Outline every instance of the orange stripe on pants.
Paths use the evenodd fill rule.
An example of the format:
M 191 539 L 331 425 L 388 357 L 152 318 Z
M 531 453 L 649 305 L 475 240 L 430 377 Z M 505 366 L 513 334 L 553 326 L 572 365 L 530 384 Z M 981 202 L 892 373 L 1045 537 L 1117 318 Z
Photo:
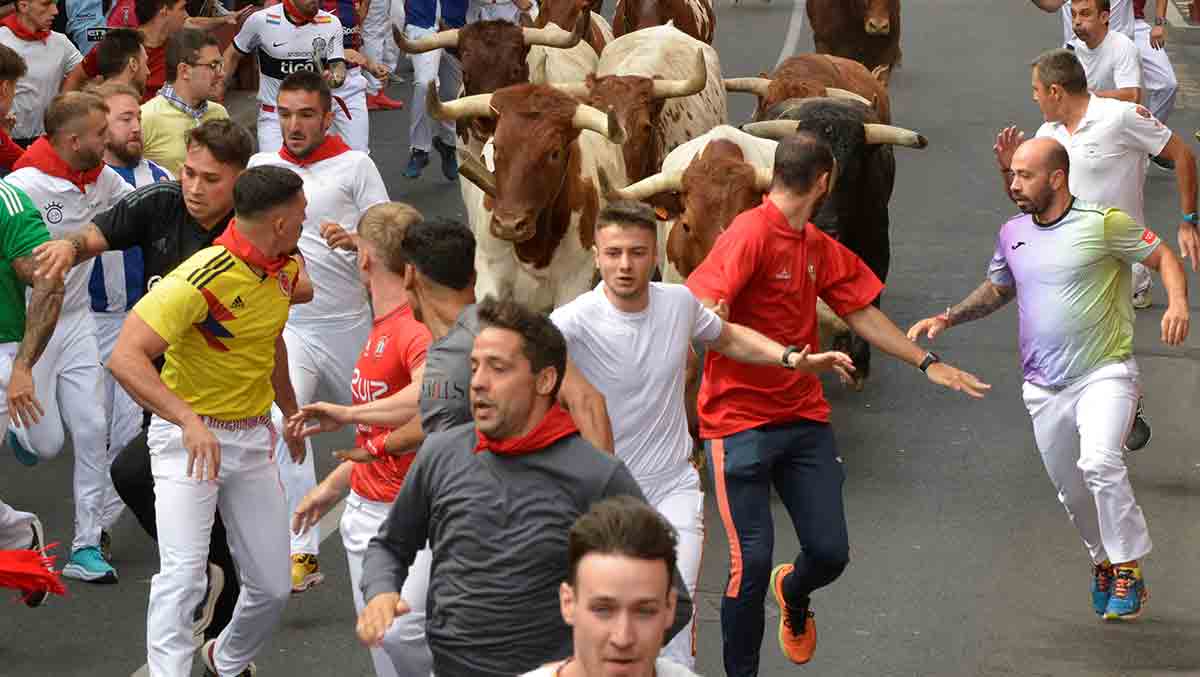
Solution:
M 727 494 L 725 478 L 725 448 L 724 439 L 712 439 L 711 444 L 714 481 L 719 511 L 729 544 L 730 550 L 730 575 L 725 593 L 726 597 L 738 598 L 743 571 L 743 559 L 737 530 L 732 517 Z

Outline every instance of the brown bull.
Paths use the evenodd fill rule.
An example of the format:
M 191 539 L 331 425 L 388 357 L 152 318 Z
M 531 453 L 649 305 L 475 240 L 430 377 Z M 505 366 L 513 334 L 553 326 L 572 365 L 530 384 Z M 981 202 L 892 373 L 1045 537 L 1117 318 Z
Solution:
M 618 0 L 612 24 L 614 35 L 618 37 L 645 28 L 665 24 L 672 20 L 677 29 L 707 44 L 712 44 L 715 30 L 716 18 L 709 0 Z
M 593 4 L 590 0 L 546 0 L 539 5 L 538 16 L 535 26 L 541 28 L 554 24 L 568 30 L 578 25 L 580 15 L 589 16 L 591 20 L 584 38 L 591 45 L 599 56 L 609 41 L 609 36 L 605 34 L 601 23 L 591 16 Z
M 830 54 L 855 60 L 879 74 L 880 80 L 886 85 L 890 78 L 891 70 L 901 63 L 900 34 L 900 0 L 807 0 L 806 10 L 813 33 L 815 52 L 822 54 Z
M 760 77 L 730 78 L 725 80 L 726 92 L 753 93 L 759 98 L 753 121 L 765 120 L 766 111 L 782 101 L 825 96 L 856 99 L 873 107 L 880 122 L 886 124 L 890 123 L 890 100 L 886 85 L 857 61 L 823 54 L 804 54 L 788 58 L 769 75 L 763 72 Z

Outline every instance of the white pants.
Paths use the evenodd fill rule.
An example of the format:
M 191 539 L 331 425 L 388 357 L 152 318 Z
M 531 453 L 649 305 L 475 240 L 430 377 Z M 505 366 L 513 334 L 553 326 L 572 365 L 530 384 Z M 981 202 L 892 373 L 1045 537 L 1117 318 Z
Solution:
M 639 478 L 639 483 L 647 497 L 648 502 L 670 523 L 677 533 L 677 567 L 688 589 L 689 596 L 695 601 L 700 570 L 704 540 L 704 495 L 701 490 L 699 476 L 694 468 L 688 464 L 685 474 L 676 481 L 662 486 L 662 482 L 646 482 Z M 663 649 L 660 655 L 693 670 L 695 663 L 695 610 L 692 619 Z
M 1140 52 L 1143 77 L 1144 104 L 1159 121 L 1165 123 L 1173 110 L 1178 86 L 1173 67 L 1165 49 L 1154 49 L 1150 43 L 1151 26 L 1143 20 L 1135 20 L 1135 42 Z
M 1077 528 L 1094 563 L 1109 561 L 1119 563 L 1140 559 L 1150 552 L 1152 546 L 1144 516 L 1135 499 L 1124 459 L 1123 445 L 1135 415 L 1138 398 L 1138 368 L 1133 358 L 1125 361 L 1100 367 L 1063 390 L 1052 390 L 1026 382 L 1023 387 L 1024 400 L 1032 418 L 1035 438 L 1046 469 L 1071 520 Z
M 399 61 L 399 51 L 392 34 L 392 26 L 403 26 L 405 22 L 404 0 L 372 0 L 362 24 L 362 52 L 366 57 L 375 62 L 386 66 L 389 71 L 395 71 Z M 364 71 L 367 84 L 367 93 L 372 96 L 388 85 Z
M 439 122 L 428 115 L 425 103 L 430 82 L 437 81 L 439 97 L 443 102 L 457 98 L 462 79 L 461 65 L 458 60 L 440 48 L 426 53 L 411 55 L 414 74 L 413 98 L 408 107 L 410 118 L 410 148 L 427 152 L 431 151 L 434 134 L 438 133 L 442 139 L 451 145 L 455 144 L 456 125 L 452 122 Z M 436 33 L 435 29 L 410 26 L 405 26 L 405 36 L 412 41 Z
M 333 108 L 335 113 L 331 132 L 340 135 L 351 149 L 369 153 L 369 121 L 366 103 L 366 87 L 364 82 L 357 93 L 344 98 L 340 93 L 346 85 L 334 92 Z M 282 146 L 282 131 L 277 113 L 264 111 L 260 104 L 257 125 L 258 148 L 260 152 L 276 153 Z M 354 69 L 351 75 L 347 76 L 348 82 L 352 75 L 361 80 L 361 74 L 353 75 L 360 69 Z
M 30 526 L 37 517 L 32 513 L 16 510 L 0 499 L 0 550 L 7 550 L 28 549 L 32 544 L 32 537 L 33 533 Z
M 129 395 L 108 370 L 103 370 L 103 385 L 106 416 L 109 424 L 107 468 L 109 468 L 118 453 L 140 433 L 143 415 L 142 407 Z M 97 341 L 102 366 L 108 363 L 127 314 L 123 313 L 94 313 Z M 109 529 L 115 524 L 125 506 L 109 480 L 102 508 L 101 522 L 104 529 Z
M 155 416 L 147 435 L 155 486 L 160 571 L 151 580 L 147 624 L 148 672 L 156 677 L 186 677 L 191 674 L 193 655 L 192 614 L 205 592 L 208 548 L 215 512 L 219 507 L 242 586 L 231 622 L 216 640 L 215 663 L 220 675 L 240 674 L 268 640 L 280 621 L 290 593 L 291 581 L 287 539 L 288 515 L 274 462 L 268 456 L 276 432 L 266 422 L 235 431 L 209 425 L 221 446 L 220 470 L 216 482 L 187 478 L 187 452 L 182 443 L 182 429 Z
M 484 2 L 477 0 L 470 0 L 465 19 L 467 24 L 483 21 L 503 20 L 515 24 L 519 24 L 520 11 L 514 3 L 510 1 Z M 531 14 L 536 18 L 536 13 Z
M 368 313 L 355 320 L 350 320 L 340 326 L 298 326 L 290 321 L 282 332 L 288 352 L 289 375 L 298 405 L 316 402 L 318 391 L 322 386 L 329 398 L 341 404 L 351 405 L 351 383 L 357 359 L 370 333 L 372 322 Z M 289 511 L 294 512 L 308 492 L 317 486 L 311 439 L 305 442 L 307 451 L 304 462 L 298 465 L 293 462 L 281 435 L 276 443 L 275 456 Z M 302 535 L 291 534 L 291 553 L 296 554 L 318 554 L 320 539 L 319 527 L 315 526 Z M 271 416 L 276 429 L 282 430 L 283 416 L 277 406 L 273 406 Z
M 385 635 L 382 649 L 373 647 L 370 651 L 377 677 L 419 676 L 432 675 L 432 658 L 425 635 L 425 613 L 432 551 L 427 547 L 418 553 L 411 567 L 400 595 L 410 606 L 411 612 L 395 619 Z M 340 524 L 340 530 L 348 560 L 351 586 L 356 613 L 360 615 L 365 606 L 360 586 L 363 559 L 370 540 L 377 534 L 390 509 L 390 504 L 368 500 L 351 491 Z
M 32 370 L 37 397 L 46 413 L 33 427 L 11 427 L 23 447 L 44 461 L 57 457 L 65 445 L 67 430 L 70 431 L 74 454 L 75 536 L 71 550 L 98 545 L 102 526 L 101 518 L 107 493 L 113 490 L 108 471 L 110 464 L 107 451 L 107 426 L 104 408 L 103 375 L 95 333 L 95 325 L 90 309 L 62 314 L 48 345 Z

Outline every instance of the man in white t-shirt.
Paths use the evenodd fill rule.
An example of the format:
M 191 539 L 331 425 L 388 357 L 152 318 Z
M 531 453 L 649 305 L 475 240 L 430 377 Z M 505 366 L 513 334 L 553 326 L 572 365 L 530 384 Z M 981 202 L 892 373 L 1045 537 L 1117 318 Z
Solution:
M 43 117 L 52 100 L 59 92 L 65 78 L 84 59 L 79 51 L 64 34 L 49 30 L 58 12 L 55 0 L 17 0 L 15 13 L 0 20 L 0 43 L 12 48 L 27 63 L 26 75 L 18 80 L 11 111 L 17 120 L 11 131 L 11 136 L 21 147 L 27 147 L 45 131 Z
M 662 513 L 679 534 L 679 570 L 691 594 L 695 594 L 704 535 L 703 524 L 704 503 L 698 473 L 689 460 L 691 445 L 684 402 L 685 368 L 692 342 L 707 346 L 730 357 L 750 363 L 814 370 L 850 366 L 850 358 L 840 352 L 809 355 L 807 350 L 785 347 L 751 329 L 725 321 L 701 304 L 686 286 L 649 281 L 657 262 L 657 220 L 651 207 L 636 201 L 614 201 L 598 215 L 594 253 L 603 282 L 570 303 L 555 310 L 550 317 L 566 338 L 570 357 L 585 378 L 604 394 L 613 428 L 615 452 L 637 480 L 649 503 Z M 693 632 L 686 628 L 664 650 L 664 656 L 690 667 L 694 664 Z
M 1109 27 L 1114 31 L 1121 33 L 1132 40 L 1134 36 L 1134 14 L 1132 0 L 1110 0 Z M 1035 6 L 1049 13 L 1059 12 L 1062 19 L 1063 29 L 1063 44 L 1071 43 L 1075 36 L 1073 25 L 1072 8 L 1072 0 L 1031 0 Z
M 1109 0 L 1075 0 L 1071 8 L 1075 37 L 1066 47 L 1073 50 L 1084 68 L 1089 90 L 1097 96 L 1138 103 L 1141 99 L 1141 58 L 1136 46 L 1132 40 L 1119 32 L 1109 29 Z

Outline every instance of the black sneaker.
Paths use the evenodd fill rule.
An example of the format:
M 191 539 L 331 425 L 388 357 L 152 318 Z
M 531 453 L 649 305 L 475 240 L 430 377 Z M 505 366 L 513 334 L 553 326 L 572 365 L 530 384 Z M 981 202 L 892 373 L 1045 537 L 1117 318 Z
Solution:
M 458 166 L 455 146 L 447 143 L 439 137 L 435 137 L 432 142 L 433 148 L 438 151 L 441 156 L 441 163 L 443 174 L 448 181 L 456 181 L 458 177 Z
M 32 534 L 30 549 L 41 553 L 45 545 L 44 532 L 43 527 L 38 518 L 35 516 L 30 526 Z M 40 606 L 44 603 L 48 596 L 48 592 L 44 590 L 29 593 L 24 599 L 25 604 L 32 609 Z
M 108 531 L 102 530 L 101 532 L 99 545 L 102 557 L 107 561 L 111 563 L 112 559 L 112 538 Z
M 1142 399 L 1139 398 L 1138 406 L 1132 426 L 1124 444 L 1126 452 L 1132 452 L 1137 451 L 1145 447 L 1149 442 L 1152 436 L 1152 430 L 1143 414 L 1143 406 Z
M 1175 171 L 1175 162 L 1169 159 L 1161 156 L 1150 156 L 1150 160 L 1158 167 L 1166 171 Z
M 205 594 L 193 613 L 193 636 L 196 644 L 200 644 L 206 631 L 212 622 L 216 604 L 223 590 L 224 584 L 224 574 L 222 569 L 214 564 L 209 563 L 207 568 L 208 572 Z

